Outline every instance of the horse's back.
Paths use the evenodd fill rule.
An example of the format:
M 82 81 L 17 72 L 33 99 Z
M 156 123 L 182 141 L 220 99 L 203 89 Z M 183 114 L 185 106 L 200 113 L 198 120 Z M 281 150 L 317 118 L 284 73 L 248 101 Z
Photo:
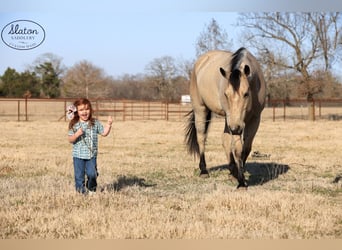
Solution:
M 213 50 L 215 51 L 210 51 L 206 53 L 199 57 L 195 64 L 194 70 L 197 77 L 197 84 L 203 84 L 203 83 L 206 79 L 207 78 L 212 77 L 216 78 L 220 77 L 220 70 L 219 72 L 220 67 L 226 67 L 230 62 L 231 57 L 232 53 L 231 52 L 225 51 Z
M 192 75 L 190 86 L 190 93 L 195 107 L 199 105 L 204 105 L 216 113 L 222 114 L 222 108 L 220 102 L 220 98 L 219 94 L 220 90 L 219 83 L 222 77 L 220 74 L 220 69 L 221 67 L 225 68 L 229 67 L 230 62 L 232 54 L 231 52 L 225 51 L 214 50 L 206 53 L 199 57 L 195 64 Z

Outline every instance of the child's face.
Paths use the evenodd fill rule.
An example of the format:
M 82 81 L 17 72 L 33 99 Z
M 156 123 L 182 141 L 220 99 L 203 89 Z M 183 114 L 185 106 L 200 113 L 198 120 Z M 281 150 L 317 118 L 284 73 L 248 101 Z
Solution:
M 77 111 L 81 122 L 82 121 L 88 121 L 90 114 L 90 109 L 88 105 L 86 105 L 82 104 L 82 105 L 77 106 Z

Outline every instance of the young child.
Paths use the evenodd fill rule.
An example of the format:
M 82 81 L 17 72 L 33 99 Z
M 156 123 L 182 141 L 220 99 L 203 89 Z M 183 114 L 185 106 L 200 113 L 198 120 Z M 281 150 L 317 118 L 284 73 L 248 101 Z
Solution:
M 85 194 L 87 191 L 91 193 L 96 191 L 97 183 L 96 179 L 98 175 L 97 170 L 98 135 L 106 136 L 110 133 L 112 124 L 112 117 L 108 117 L 107 125 L 105 127 L 96 119 L 92 117 L 93 111 L 90 101 L 84 97 L 74 102 L 74 105 L 69 108 L 67 116 L 71 119 L 69 123 L 68 141 L 73 144 L 73 148 L 72 152 L 74 169 L 76 191 Z M 87 181 L 85 184 L 85 174 L 87 177 Z

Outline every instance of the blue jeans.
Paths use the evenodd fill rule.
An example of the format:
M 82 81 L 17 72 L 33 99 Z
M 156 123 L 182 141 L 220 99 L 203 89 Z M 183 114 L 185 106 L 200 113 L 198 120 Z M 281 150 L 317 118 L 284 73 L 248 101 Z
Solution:
M 98 175 L 97 170 L 97 166 L 96 157 L 94 157 L 88 160 L 86 159 L 81 159 L 74 157 L 73 156 L 74 173 L 75 179 L 75 183 L 76 191 L 81 192 L 79 193 L 84 193 L 86 192 L 86 188 L 90 191 L 96 192 L 97 182 L 96 180 Z M 85 174 L 87 177 L 87 181 L 85 184 Z

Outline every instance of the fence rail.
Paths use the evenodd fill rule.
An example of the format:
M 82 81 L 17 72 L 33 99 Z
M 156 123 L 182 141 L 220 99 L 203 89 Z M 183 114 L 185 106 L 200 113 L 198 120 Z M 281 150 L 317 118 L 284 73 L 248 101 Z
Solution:
M 171 103 L 162 102 L 125 100 L 103 99 L 96 99 L 91 100 L 95 115 L 99 119 L 105 119 L 108 115 L 112 116 L 115 121 L 144 120 L 159 120 L 180 121 L 184 120 L 184 116 L 191 110 L 191 104 Z M 322 99 L 309 102 L 305 100 L 297 99 L 295 100 L 274 100 L 268 101 L 262 115 L 262 120 L 289 120 L 293 119 L 310 120 L 326 119 L 331 120 L 342 120 L 342 99 Z M 61 98 L 61 99 L 4 98 L 0 98 L 0 121 L 12 121 L 10 120 L 25 121 L 43 120 L 54 121 L 66 121 L 67 119 L 65 115 L 66 107 L 76 99 Z
M 148 101 L 118 100 L 110 99 L 96 99 L 91 100 L 95 116 L 99 119 L 105 119 L 104 116 L 112 116 L 114 120 L 118 121 L 139 120 L 170 120 L 178 121 L 183 119 L 185 114 L 191 110 L 191 105 L 189 104 L 172 103 Z M 13 120 L 22 121 L 45 120 L 51 120 L 66 121 L 67 119 L 65 114 L 67 106 L 72 103 L 76 99 L 68 99 L 64 98 L 58 99 L 41 98 L 43 99 L 23 98 L 0 98 L 0 120 Z
M 272 110 L 272 120 L 274 121 L 277 119 L 283 119 L 284 121 L 288 119 L 305 119 L 313 121 L 317 119 L 340 120 L 342 119 L 342 99 L 318 99 L 309 101 L 302 99 L 294 99 L 290 100 L 272 100 L 267 103 L 267 107 Z

